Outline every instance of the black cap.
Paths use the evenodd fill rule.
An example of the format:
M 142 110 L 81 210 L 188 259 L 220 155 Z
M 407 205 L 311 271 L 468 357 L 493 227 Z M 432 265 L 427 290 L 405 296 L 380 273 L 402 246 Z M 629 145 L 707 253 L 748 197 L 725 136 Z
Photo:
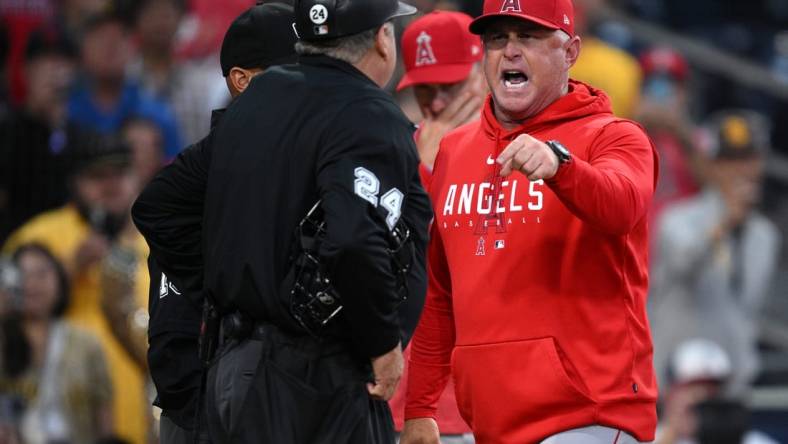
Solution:
M 52 54 L 59 55 L 70 58 L 76 57 L 77 53 L 77 48 L 69 38 L 59 29 L 55 27 L 42 27 L 34 31 L 29 35 L 27 45 L 25 51 L 25 59 L 30 60 L 39 56 Z
M 296 58 L 294 46 L 297 39 L 293 25 L 293 8 L 281 2 L 272 2 L 263 4 L 259 3 L 245 11 L 233 21 L 226 33 L 221 47 L 220 60 L 223 75 L 227 77 L 232 67 L 249 68 L 266 68 L 273 65 L 295 62 Z
M 716 112 L 709 117 L 706 125 L 710 138 L 707 149 L 709 157 L 713 159 L 730 159 L 730 160 L 755 158 L 763 156 L 769 152 L 771 147 L 770 137 L 771 129 L 767 117 L 755 111 L 744 109 L 730 109 Z
M 71 175 L 77 175 L 103 166 L 113 166 L 124 169 L 131 166 L 131 149 L 119 136 L 99 133 L 81 128 L 72 132 L 69 137 L 66 154 L 70 166 L 69 170 Z
M 295 20 L 299 38 L 306 41 L 317 41 L 331 39 L 356 34 L 375 28 L 396 17 L 414 14 L 418 11 L 414 7 L 396 0 L 295 0 Z

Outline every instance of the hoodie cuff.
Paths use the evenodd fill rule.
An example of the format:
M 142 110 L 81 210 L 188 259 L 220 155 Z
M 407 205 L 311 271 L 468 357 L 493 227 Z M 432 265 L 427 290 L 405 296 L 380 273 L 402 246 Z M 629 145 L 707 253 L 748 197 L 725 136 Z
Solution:
M 577 160 L 573 156 L 569 161 L 559 165 L 559 167 L 555 175 L 551 178 L 544 181 L 550 186 L 556 185 L 561 182 L 564 178 L 572 176 L 576 168 Z

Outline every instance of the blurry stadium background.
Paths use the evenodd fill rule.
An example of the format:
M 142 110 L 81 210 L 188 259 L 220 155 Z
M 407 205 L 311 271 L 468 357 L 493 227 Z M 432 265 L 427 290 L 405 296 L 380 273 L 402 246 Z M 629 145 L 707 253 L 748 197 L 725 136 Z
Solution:
M 72 278 L 70 302 L 63 318 L 87 333 L 83 343 L 98 345 L 100 356 L 66 354 L 55 370 L 43 354 L 52 355 L 52 336 L 40 335 L 23 321 L 36 304 L 9 256 L 0 267 L 0 443 L 41 442 L 43 430 L 55 437 L 65 429 L 89 442 L 156 442 L 155 412 L 150 408 L 151 384 L 145 382 L 145 313 L 148 278 L 144 274 L 145 247 L 126 221 L 85 207 L 94 199 L 127 209 L 137 190 L 182 149 L 207 134 L 211 109 L 224 107 L 230 99 L 219 67 L 218 49 L 228 24 L 254 1 L 250 0 L 4 0 L 0 2 L 0 244 L 5 255 L 31 240 L 49 247 Z M 745 405 L 743 411 L 704 406 L 697 408 L 719 434 L 739 423 L 730 414 L 779 442 L 788 443 L 788 248 L 785 241 L 788 227 L 788 0 L 574 0 L 583 49 L 571 76 L 607 91 L 618 115 L 639 121 L 648 130 L 661 156 L 660 183 L 651 216 L 653 283 L 649 307 L 656 342 L 662 395 L 689 381 L 719 380 L 726 397 Z M 697 273 L 670 275 L 683 250 L 669 239 L 695 239 L 707 234 L 676 223 L 662 225 L 661 218 L 707 192 L 715 188 L 723 195 L 721 211 L 701 213 L 707 225 L 716 227 L 729 217 L 745 225 L 759 223 L 769 235 L 747 243 L 747 229 L 732 227 L 723 234 L 735 240 L 726 251 L 713 241 L 698 255 Z M 483 0 L 411 0 L 422 11 L 449 9 L 479 15 Z M 670 348 L 698 335 L 719 342 L 728 356 L 719 358 L 702 346 L 677 354 Z M 417 124 L 420 116 L 409 89 L 395 95 L 408 116 Z M 51 413 L 47 406 L 60 396 L 81 415 Z M 756 153 L 764 168 L 748 169 L 735 153 Z M 671 420 L 671 409 L 664 398 L 660 410 L 662 428 Z M 41 214 L 53 215 L 29 230 L 19 229 Z M 47 308 L 43 325 L 53 325 L 61 317 Z M 114 421 L 95 413 L 108 405 L 114 408 Z M 98 370 L 96 376 L 83 382 L 79 372 Z M 99 184 L 93 192 L 79 178 Z M 87 244 L 81 242 L 93 232 L 101 234 Z M 82 355 L 98 360 L 79 366 Z M 387 88 L 393 92 L 402 68 Z M 46 412 L 32 421 L 30 411 Z M 58 377 L 70 381 L 58 389 Z M 63 211 L 63 204 L 79 211 Z

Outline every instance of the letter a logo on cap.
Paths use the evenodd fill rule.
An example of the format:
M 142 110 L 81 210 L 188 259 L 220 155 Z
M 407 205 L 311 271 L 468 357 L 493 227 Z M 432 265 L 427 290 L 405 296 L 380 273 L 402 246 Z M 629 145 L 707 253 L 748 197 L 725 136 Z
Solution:
M 502 5 L 501 10 L 501 12 L 522 12 L 519 0 L 505 0 Z
M 416 39 L 417 43 L 416 59 L 415 66 L 433 65 L 437 63 L 431 44 L 432 37 L 423 30 Z

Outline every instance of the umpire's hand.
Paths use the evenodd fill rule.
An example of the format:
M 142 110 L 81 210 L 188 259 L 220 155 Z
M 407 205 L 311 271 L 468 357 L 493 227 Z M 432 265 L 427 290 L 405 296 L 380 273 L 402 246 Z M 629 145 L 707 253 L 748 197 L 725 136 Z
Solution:
M 374 383 L 368 383 L 367 386 L 370 396 L 375 399 L 388 401 L 393 395 L 396 389 L 402 374 L 404 365 L 401 347 L 399 343 L 394 349 L 381 356 L 371 359 L 374 376 Z

